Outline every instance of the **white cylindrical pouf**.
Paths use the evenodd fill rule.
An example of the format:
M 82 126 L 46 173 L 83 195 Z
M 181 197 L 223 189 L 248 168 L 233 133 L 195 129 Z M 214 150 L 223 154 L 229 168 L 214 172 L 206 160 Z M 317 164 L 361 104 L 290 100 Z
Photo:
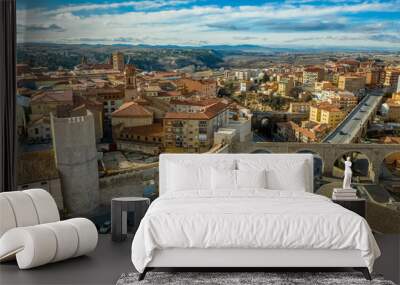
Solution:
M 21 191 L 15 191 L 11 192 L 4 192 L 0 194 L 9 201 L 14 213 L 17 227 L 22 227 L 36 225 L 39 223 L 37 213 L 34 205 L 32 200 L 29 195 Z
M 79 241 L 78 248 L 74 256 L 74 257 L 82 255 L 92 251 L 96 248 L 98 240 L 98 235 L 96 227 L 90 220 L 83 218 L 75 218 L 67 220 L 63 222 L 69 223 L 74 226 L 78 234 Z
M 56 254 L 57 246 L 56 236 L 52 230 L 41 225 L 25 227 L 11 229 L 4 234 L 1 239 L 1 245 L 0 252 L 8 254 L 16 254 L 17 263 L 20 269 L 27 269 L 39 266 L 51 262 Z
M 6 232 L 11 229 L 16 227 L 16 222 L 13 210 L 10 203 L 7 198 L 2 196 L 0 192 L 0 237 Z
M 45 224 L 41 225 L 50 229 L 54 232 L 57 240 L 57 248 L 56 253 L 54 257 L 50 262 L 55 262 L 59 261 L 73 257 L 76 253 L 78 246 L 79 240 L 78 235 L 75 229 L 71 224 L 64 221 L 60 221 L 62 222 L 57 222 Z
M 53 198 L 50 193 L 45 190 L 41 189 L 32 189 L 28 190 L 21 191 L 29 196 L 32 200 L 36 209 L 37 215 L 38 215 L 39 223 L 40 224 L 55 222 L 60 220 L 60 218 L 57 206 Z

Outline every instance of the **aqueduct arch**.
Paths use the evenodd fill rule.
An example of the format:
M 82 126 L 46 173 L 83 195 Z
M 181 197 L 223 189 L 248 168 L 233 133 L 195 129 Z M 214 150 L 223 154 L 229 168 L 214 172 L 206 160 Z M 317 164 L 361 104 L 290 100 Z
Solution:
M 334 164 L 337 158 L 349 152 L 359 152 L 364 154 L 368 158 L 370 163 L 369 176 L 374 183 L 378 183 L 379 179 L 380 169 L 385 157 L 391 153 L 400 152 L 400 145 L 390 144 L 340 144 L 318 143 L 300 143 L 278 142 L 268 142 L 252 143 L 248 143 L 238 144 L 233 147 L 233 152 L 240 153 L 252 153 L 255 151 L 259 151 L 263 149 L 273 153 L 294 153 L 306 150 L 318 154 L 324 163 L 323 174 L 327 176 L 331 176 L 333 171 Z
M 381 165 L 380 170 L 381 168 L 380 176 L 380 178 L 383 173 L 382 172 L 382 171 L 385 165 L 385 160 L 392 158 L 393 158 L 393 163 L 395 163 L 394 159 L 396 158 L 400 158 L 400 151 L 389 152 L 385 157 L 382 157 Z M 393 174 L 393 169 L 388 168 L 387 170 L 391 172 L 390 175 L 392 175 L 395 177 L 400 177 L 400 171 L 399 166 L 394 165 L 394 169 L 395 168 L 399 169 L 396 171 L 398 172 L 396 176 L 396 174 Z
M 372 180 L 375 178 L 375 174 L 373 172 L 372 164 L 371 160 L 365 153 L 358 151 L 346 151 L 342 152 L 339 152 L 337 157 L 334 162 L 334 167 L 336 163 L 340 163 L 340 160 L 345 160 L 347 156 L 353 156 L 355 155 L 359 157 L 356 159 L 352 158 L 353 164 L 353 177 L 360 176 L 365 176 Z M 361 164 L 363 159 L 365 159 L 367 164 L 367 169 L 356 169 L 357 165 L 355 164 L 356 162 L 360 164 Z M 360 173 L 363 175 L 358 175 L 357 170 L 360 171 L 366 171 L 366 173 Z M 340 178 L 343 176 L 342 172 L 339 176 L 335 176 L 333 172 L 332 175 L 336 177 Z M 343 171 L 344 169 L 344 164 L 343 166 Z M 365 157 L 360 157 L 360 156 L 364 156 Z
M 321 176 L 323 175 L 324 171 L 324 162 L 322 157 L 319 153 L 312 150 L 306 149 L 302 149 L 300 150 L 299 150 L 295 153 L 308 153 L 313 154 L 314 170 L 314 175 Z

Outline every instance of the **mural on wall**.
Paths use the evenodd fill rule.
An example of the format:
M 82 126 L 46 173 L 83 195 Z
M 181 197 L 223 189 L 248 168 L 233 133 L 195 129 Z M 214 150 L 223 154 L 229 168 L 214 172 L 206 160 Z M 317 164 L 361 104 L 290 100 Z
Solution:
M 64 216 L 84 215 L 92 218 L 100 227 L 108 220 L 111 197 L 132 196 L 158 197 L 158 155 L 163 152 L 190 153 L 252 152 L 257 153 L 280 152 L 312 153 L 314 157 L 315 191 L 320 194 L 330 196 L 333 188 L 341 185 L 347 157 L 352 161 L 353 187 L 357 188 L 360 195 L 368 199 L 370 223 L 384 232 L 400 232 L 400 149 L 400 38 L 398 34 L 400 9 L 397 1 L 274 1 L 156 0 L 123 1 L 119 0 L 34 1 L 17 0 L 18 43 L 17 54 L 19 160 L 18 169 L 18 184 L 20 189 L 36 187 L 45 188 L 52 194 Z M 383 215 L 387 223 L 381 224 Z

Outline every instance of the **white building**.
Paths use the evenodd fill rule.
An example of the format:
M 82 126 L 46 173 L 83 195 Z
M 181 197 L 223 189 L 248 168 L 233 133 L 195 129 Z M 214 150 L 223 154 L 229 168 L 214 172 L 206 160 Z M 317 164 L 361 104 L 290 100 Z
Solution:
M 400 77 L 399 75 L 398 79 L 396 91 L 398 93 L 400 93 Z

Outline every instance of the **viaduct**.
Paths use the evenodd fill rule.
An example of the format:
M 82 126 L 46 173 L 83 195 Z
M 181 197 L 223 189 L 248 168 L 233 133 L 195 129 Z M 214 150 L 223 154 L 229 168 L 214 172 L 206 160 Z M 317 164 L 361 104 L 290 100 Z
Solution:
M 306 151 L 317 155 L 323 160 L 323 175 L 330 177 L 332 175 L 335 161 L 348 153 L 357 152 L 361 153 L 366 156 L 369 162 L 369 177 L 374 183 L 378 183 L 381 166 L 385 158 L 394 153 L 400 153 L 400 145 L 392 144 L 343 144 L 321 143 L 312 144 L 308 143 L 273 142 L 260 142 L 256 143 L 250 142 L 233 145 L 231 152 L 238 153 L 260 153 L 264 152 L 277 153 L 293 153 L 304 152 Z

